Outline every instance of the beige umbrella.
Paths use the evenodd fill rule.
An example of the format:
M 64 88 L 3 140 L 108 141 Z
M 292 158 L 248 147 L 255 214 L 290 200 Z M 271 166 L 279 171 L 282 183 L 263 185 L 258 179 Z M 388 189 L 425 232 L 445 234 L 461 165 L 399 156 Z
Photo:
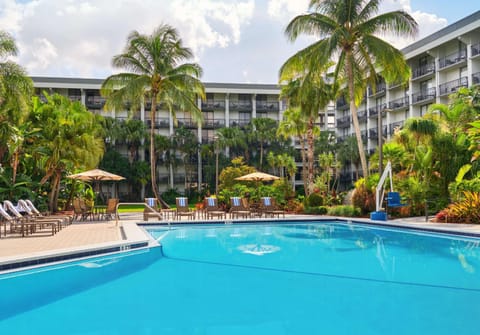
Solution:
M 255 182 L 264 181 L 271 181 L 280 179 L 279 177 L 265 173 L 261 172 L 255 172 L 239 177 L 235 178 L 235 180 L 244 181 L 257 181 Z
M 114 174 L 108 172 L 100 169 L 92 169 L 94 170 L 90 170 L 83 172 L 67 176 L 67 178 L 68 178 L 85 181 L 101 181 L 105 180 L 114 181 L 124 180 L 125 178 L 121 176 Z
M 96 186 L 96 192 L 99 192 L 99 186 L 100 188 L 99 181 L 118 181 L 126 179 L 121 176 L 99 169 L 94 169 L 67 176 L 67 178 L 84 181 L 91 181 L 95 182 Z M 114 191 L 115 195 L 117 192 L 116 187 Z

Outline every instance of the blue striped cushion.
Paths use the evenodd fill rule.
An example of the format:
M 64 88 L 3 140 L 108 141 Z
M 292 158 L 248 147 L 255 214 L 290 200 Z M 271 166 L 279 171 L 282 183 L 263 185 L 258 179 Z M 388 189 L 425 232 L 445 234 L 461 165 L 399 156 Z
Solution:
M 215 206 L 215 198 L 210 197 L 208 198 L 207 199 L 208 206 L 212 207 Z
M 235 206 L 240 206 L 240 198 L 238 197 L 232 197 L 232 204 Z
M 184 207 L 187 206 L 187 198 L 183 197 L 182 198 L 178 198 L 178 202 L 179 206 L 180 206 Z
M 270 206 L 271 204 L 271 198 L 269 197 L 262 197 L 264 205 L 266 206 Z

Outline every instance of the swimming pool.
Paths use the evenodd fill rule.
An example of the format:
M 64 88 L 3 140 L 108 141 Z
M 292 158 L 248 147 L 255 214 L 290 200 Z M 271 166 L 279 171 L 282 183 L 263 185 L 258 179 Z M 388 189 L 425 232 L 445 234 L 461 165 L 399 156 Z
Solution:
M 476 312 L 480 306 L 480 239 L 461 237 L 337 222 L 285 223 L 280 224 L 236 225 L 201 225 L 149 228 L 150 234 L 162 244 L 162 249 L 155 248 L 11 274 L 0 277 L 0 333 L 98 334 L 365 334 L 477 334 Z

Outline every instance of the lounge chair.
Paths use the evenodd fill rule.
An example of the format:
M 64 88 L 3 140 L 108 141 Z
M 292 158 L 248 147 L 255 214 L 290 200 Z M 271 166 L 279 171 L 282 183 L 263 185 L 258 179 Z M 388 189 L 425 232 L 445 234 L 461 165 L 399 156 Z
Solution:
M 23 206 L 14 206 L 12 202 L 6 199 L 3 204 L 5 209 L 19 221 L 31 227 L 30 232 L 32 233 L 37 231 L 37 228 L 42 229 L 49 226 L 51 227 L 52 236 L 61 228 L 59 228 L 62 223 L 62 219 L 57 219 L 39 218 L 34 216 L 30 216 L 27 212 L 23 212 L 24 214 L 20 213 L 20 210 L 24 210 Z
M 214 197 L 206 197 L 204 203 L 204 212 L 205 210 L 206 219 L 212 219 L 215 217 L 222 219 L 222 218 L 226 219 L 226 211 L 225 211 L 219 207 L 218 203 L 218 199 Z
M 145 206 L 143 216 L 144 221 L 148 221 L 150 217 L 153 217 L 159 219 L 157 220 L 162 220 L 163 218 L 162 214 L 158 211 L 159 207 L 159 203 L 158 199 L 154 198 L 145 198 Z
M 10 233 L 19 232 L 21 233 L 22 237 L 29 234 L 34 232 L 37 224 L 26 221 L 24 218 L 18 218 L 10 215 L 6 210 L 0 202 L 0 215 L 2 218 L 4 223 L 4 234 L 6 237 L 6 225 L 10 223 Z
M 58 231 L 67 225 L 71 224 L 72 220 L 73 220 L 73 216 L 69 215 L 44 215 L 38 211 L 30 200 L 23 200 L 18 200 L 17 209 L 26 213 L 30 217 L 42 220 L 55 220 L 59 221 Z
M 230 213 L 232 218 L 240 218 L 238 217 L 248 218 L 251 216 L 251 212 L 249 208 L 247 199 L 238 197 L 231 197 L 230 201 L 231 203 Z
M 191 219 L 192 221 L 195 217 L 195 211 L 189 208 L 188 203 L 188 198 L 184 197 L 180 197 L 176 198 L 176 219 L 180 219 L 181 217 L 185 216 Z
M 266 215 L 264 216 L 271 215 L 269 216 L 273 217 L 277 216 L 279 219 L 282 214 L 284 219 L 285 215 L 285 211 L 278 208 L 278 207 L 275 202 L 275 199 L 271 197 L 262 197 L 260 203 L 260 211 Z

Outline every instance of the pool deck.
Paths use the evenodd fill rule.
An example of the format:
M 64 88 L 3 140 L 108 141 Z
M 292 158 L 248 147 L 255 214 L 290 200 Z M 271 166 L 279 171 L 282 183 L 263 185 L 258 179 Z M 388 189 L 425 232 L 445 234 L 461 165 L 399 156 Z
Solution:
M 119 250 L 129 250 L 131 246 L 151 246 L 156 245 L 140 226 L 136 223 L 155 224 L 160 223 L 154 221 L 144 222 L 141 213 L 138 214 L 121 214 L 119 224 L 114 221 L 92 222 L 75 222 L 54 235 L 47 234 L 35 234 L 25 237 L 14 235 L 0 238 L 0 274 L 8 264 L 28 261 L 31 266 L 32 260 L 57 257 L 53 260 L 61 260 L 58 256 L 72 255 L 82 253 L 87 256 L 86 252 L 95 254 L 95 252 L 101 253 L 101 250 L 110 250 L 115 247 Z M 383 226 L 398 226 L 417 229 L 425 229 L 430 231 L 451 232 L 467 235 L 476 235 L 480 237 L 480 224 L 449 224 L 426 222 L 424 217 L 416 217 L 377 222 Z M 336 219 L 331 217 L 307 215 L 286 215 L 285 220 L 320 219 Z M 205 222 L 204 218 L 193 221 L 170 221 L 171 224 Z M 372 224 L 372 221 L 352 218 L 352 221 Z M 273 219 L 261 219 L 261 221 L 270 221 Z M 224 223 L 217 220 L 215 222 Z M 165 220 L 161 223 L 166 224 Z

